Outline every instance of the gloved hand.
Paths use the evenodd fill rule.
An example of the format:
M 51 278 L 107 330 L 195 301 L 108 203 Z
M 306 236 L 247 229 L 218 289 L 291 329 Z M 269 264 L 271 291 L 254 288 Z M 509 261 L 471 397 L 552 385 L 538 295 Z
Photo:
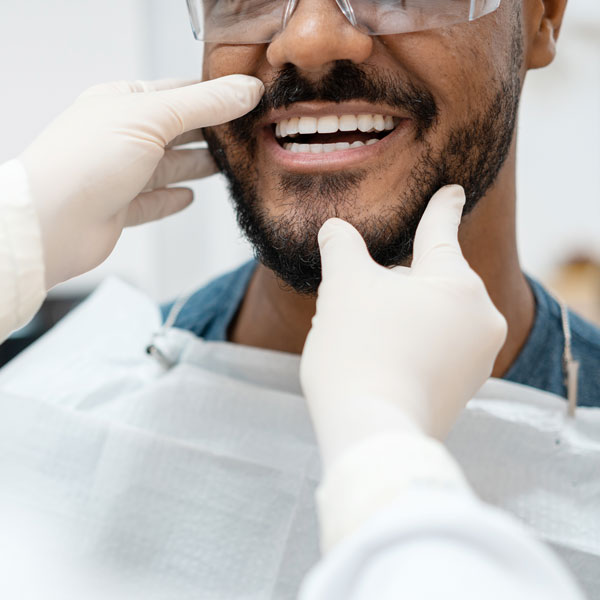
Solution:
M 373 435 L 397 432 L 421 432 L 440 439 L 446 435 L 460 412 L 490 374 L 496 357 L 506 337 L 507 327 L 505 320 L 492 303 L 482 281 L 462 256 L 457 234 L 465 199 L 461 186 L 446 186 L 433 196 L 418 227 L 411 267 L 384 268 L 373 261 L 360 234 L 349 224 L 339 219 L 329 219 L 319 232 L 323 277 L 318 293 L 317 310 L 304 348 L 301 365 L 301 381 L 314 423 L 326 470 L 329 464 L 350 447 Z
M 48 289 L 60 282 L 89 270 L 101 263 L 112 251 L 125 226 L 131 226 L 162 218 L 186 207 L 193 199 L 192 191 L 185 188 L 166 188 L 171 184 L 210 175 L 217 170 L 206 149 L 178 150 L 174 146 L 202 139 L 198 128 L 216 125 L 238 118 L 255 107 L 264 90 L 261 80 L 243 75 L 233 75 L 202 83 L 169 80 L 156 82 L 113 83 L 94 87 L 85 92 L 36 139 L 20 158 L 27 171 L 29 186 L 41 225 Z

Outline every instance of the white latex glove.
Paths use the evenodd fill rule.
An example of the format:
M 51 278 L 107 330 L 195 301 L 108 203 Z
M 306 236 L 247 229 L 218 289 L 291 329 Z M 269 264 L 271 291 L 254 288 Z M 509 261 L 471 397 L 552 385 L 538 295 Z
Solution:
M 121 82 L 96 86 L 85 92 L 36 139 L 20 158 L 27 172 L 29 185 L 41 225 L 45 259 L 47 288 L 98 266 L 112 251 L 125 226 L 132 226 L 162 218 L 186 207 L 193 199 L 192 191 L 185 188 L 166 188 L 170 184 L 199 178 L 217 171 L 206 149 L 178 150 L 174 146 L 202 139 L 199 128 L 217 125 L 238 118 L 255 107 L 265 89 L 259 79 L 242 75 L 232 75 L 201 83 L 191 81 Z
M 421 432 L 439 439 L 447 434 L 461 411 L 491 373 L 494 361 L 506 337 L 507 327 L 505 320 L 492 303 L 482 281 L 462 256 L 457 234 L 465 199 L 461 186 L 446 186 L 433 196 L 418 227 L 411 268 L 386 269 L 373 261 L 360 234 L 349 224 L 339 219 L 328 219 L 319 233 L 323 278 L 318 294 L 317 310 L 304 348 L 301 365 L 301 381 L 314 423 L 326 470 L 333 461 L 350 447 L 374 435 L 398 432 Z

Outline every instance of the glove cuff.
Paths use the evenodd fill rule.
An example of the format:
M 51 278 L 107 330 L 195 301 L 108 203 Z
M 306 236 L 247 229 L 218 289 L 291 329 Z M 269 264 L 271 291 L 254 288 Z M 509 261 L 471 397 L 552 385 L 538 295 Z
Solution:
M 436 440 L 417 433 L 402 432 L 397 434 L 389 433 L 374 436 L 352 447 L 333 462 L 317 491 L 317 505 L 321 529 L 321 548 L 324 553 L 344 538 L 352 533 L 377 512 L 391 505 L 416 484 L 428 484 L 469 491 L 469 487 L 460 468 L 442 444 Z

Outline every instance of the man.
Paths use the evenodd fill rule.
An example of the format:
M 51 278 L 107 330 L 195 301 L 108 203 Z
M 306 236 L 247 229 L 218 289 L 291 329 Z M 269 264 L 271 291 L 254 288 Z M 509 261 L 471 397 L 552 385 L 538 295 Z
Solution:
M 317 247 L 308 230 L 333 213 L 353 221 L 367 239 L 372 253 L 384 264 L 408 263 L 413 227 L 433 188 L 447 179 L 465 184 L 469 198 L 462 243 L 491 288 L 495 276 L 516 295 L 525 284 L 515 264 L 513 278 L 472 249 L 478 245 L 510 260 L 511 243 L 502 243 L 510 229 L 494 208 L 503 201 L 491 192 L 506 185 L 504 153 L 511 148 L 512 129 L 501 126 L 507 113 L 514 122 L 517 96 L 510 84 L 510 67 L 536 45 L 501 42 L 519 23 L 510 11 L 492 14 L 471 25 L 453 23 L 447 29 L 378 38 L 355 33 L 328 8 L 301 1 L 283 33 L 267 46 L 211 46 L 207 55 L 207 76 L 227 58 L 232 69 L 253 70 L 267 81 L 267 99 L 248 120 L 240 120 L 231 128 L 207 130 L 212 150 L 219 163 L 230 172 L 242 219 L 264 262 L 297 292 L 283 289 L 270 270 L 248 266 L 197 294 L 178 322 L 209 339 L 229 339 L 259 348 L 209 343 L 177 328 L 153 339 L 163 366 L 154 365 L 142 351 L 156 324 L 154 305 L 130 290 L 109 286 L 2 374 L 6 400 L 2 423 L 9 474 L 18 463 L 16 499 L 22 499 L 74 527 L 95 561 L 108 562 L 128 576 L 182 598 L 292 598 L 318 555 L 313 493 L 320 475 L 313 429 L 298 384 L 298 356 L 261 350 L 260 346 L 293 351 L 303 342 L 302 320 L 315 310 L 310 294 L 319 280 Z M 594 497 L 594 454 L 578 453 L 577 438 L 557 448 L 562 462 L 541 443 L 531 444 L 545 455 L 525 461 L 518 440 L 530 441 L 522 429 L 492 418 L 481 427 L 481 403 L 454 437 L 454 451 L 473 468 L 464 472 L 485 493 L 491 472 L 496 504 L 515 510 L 513 500 L 525 498 L 538 532 L 561 547 L 587 588 L 595 591 L 598 570 L 593 535 L 598 512 L 581 500 Z M 313 122 L 298 121 L 299 142 L 282 139 L 282 149 L 274 136 L 292 137 L 296 123 L 267 112 L 293 97 L 309 104 L 289 108 L 311 110 L 310 77 L 321 67 L 304 63 L 303 39 L 324 38 L 322 21 L 302 27 L 302 18 L 333 17 L 329 27 L 348 43 L 343 56 L 327 60 L 334 66 L 328 85 L 331 96 L 353 102 L 326 105 L 325 130 L 335 122 L 369 145 L 344 140 L 338 155 L 327 153 L 335 174 L 323 177 L 320 154 Z M 137 105 L 117 94 L 144 134 L 110 118 L 101 131 L 109 131 L 108 141 L 125 140 L 133 156 L 149 153 L 153 170 L 171 135 L 159 135 L 157 144 L 146 144 L 158 130 Z M 489 81 L 470 87 L 452 81 L 448 73 L 473 69 L 476 53 L 487 77 L 505 91 L 493 97 Z M 391 72 L 379 84 L 359 83 L 360 51 L 371 46 L 377 65 Z M 533 302 L 528 291 L 523 302 L 504 302 L 503 311 L 525 331 L 533 318 Z M 165 97 L 154 95 L 170 131 L 191 125 Z M 520 398 L 528 417 L 539 404 L 562 417 L 561 401 L 531 390 L 530 405 Z M 89 199 L 89 186 L 80 186 L 78 178 L 59 178 L 66 199 Z M 488 389 L 489 406 L 518 406 L 506 387 L 497 394 Z M 433 77 L 420 69 L 424 57 L 435 57 L 436 43 L 445 50 Z M 596 334 L 572 320 L 579 330 L 572 347 L 580 361 L 581 336 L 588 335 L 592 351 Z M 106 194 L 97 194 L 98 206 L 120 212 L 131 203 L 120 195 L 106 208 Z M 549 476 L 540 467 L 548 456 L 558 465 L 569 464 L 568 480 L 558 468 Z M 122 174 L 120 152 L 103 152 L 110 160 L 112 179 Z M 314 45 L 316 58 L 323 61 L 340 40 Z M 186 94 L 176 108 L 204 112 L 199 101 Z M 469 49 L 469 31 L 477 40 L 498 40 L 490 48 Z M 379 117 L 361 117 L 385 91 Z M 224 119 L 218 97 L 208 94 L 211 115 Z M 263 71 L 279 68 L 284 95 Z M 138 192 L 150 175 L 134 161 Z M 44 167 L 49 146 L 42 142 L 33 153 Z M 546 500 L 565 501 L 554 521 Z M 508 482 L 489 466 L 499 467 L 498 455 L 512 478 Z M 300 37 L 282 49 L 285 34 L 300 28 Z M 87 158 L 69 144 L 59 156 Z M 530 306 L 530 318 L 514 319 L 523 303 Z M 523 31 L 530 31 L 533 16 L 524 10 Z M 415 81 L 394 87 L 393 73 Z M 150 189 L 164 185 L 164 176 L 152 178 Z M 337 392 L 347 414 L 345 386 Z M 501 305 L 502 285 L 495 285 L 496 304 Z M 80 110 L 68 129 L 79 131 Z M 504 97 L 515 100 L 512 113 L 504 104 Z M 175 169 L 169 182 L 181 180 L 181 170 Z M 82 248 L 93 247 L 94 236 L 88 235 Z M 377 357 L 397 356 L 378 347 Z M 58 234 L 56 248 L 70 247 Z M 344 497 L 361 504 L 361 493 Z M 338 107 L 358 113 L 338 116 Z M 325 86 L 317 84 L 317 93 L 327 97 Z M 545 428 L 555 449 L 554 430 Z M 94 130 L 97 119 L 83 119 Z M 444 66 L 452 52 L 460 57 Z M 421 342 L 422 358 L 430 346 Z M 525 495 L 534 486 L 537 498 Z M 405 452 L 408 465 L 415 453 Z
M 208 285 L 189 300 L 175 324 L 209 340 L 219 340 L 300 354 L 315 310 L 315 293 L 321 276 L 316 234 L 326 218 L 337 216 L 350 221 L 362 233 L 375 260 L 387 266 L 409 264 L 415 228 L 431 195 L 444 184 L 460 183 L 468 194 L 459 238 L 467 260 L 480 276 L 509 326 L 508 338 L 494 365 L 493 375 L 567 397 L 563 355 L 566 336 L 559 304 L 546 290 L 521 272 L 516 245 L 515 216 L 516 127 L 519 99 L 527 70 L 547 66 L 553 58 L 567 0 L 524 1 L 504 0 L 496 11 L 475 20 L 422 31 L 372 37 L 351 24 L 334 1 L 301 0 L 284 27 L 268 44 L 205 43 L 204 77 L 208 79 L 239 71 L 262 79 L 267 91 L 256 110 L 232 123 L 204 130 L 210 151 L 227 178 L 240 225 L 254 246 L 260 264 L 250 263 Z M 600 331 L 571 313 L 569 319 L 573 357 L 580 363 L 578 404 L 600 406 Z

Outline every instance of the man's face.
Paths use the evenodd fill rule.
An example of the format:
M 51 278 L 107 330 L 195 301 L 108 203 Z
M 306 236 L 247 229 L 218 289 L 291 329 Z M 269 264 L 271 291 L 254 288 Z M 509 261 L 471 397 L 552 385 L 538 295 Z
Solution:
M 298 293 L 315 293 L 320 280 L 320 259 L 316 236 L 323 222 L 334 215 L 349 221 L 361 232 L 374 259 L 386 266 L 408 263 L 416 227 L 432 194 L 444 184 L 459 183 L 466 188 L 468 213 L 492 186 L 509 152 L 517 114 L 523 60 L 519 0 L 504 0 L 498 11 L 473 22 L 428 31 L 375 37 L 367 36 L 351 26 L 333 0 L 301 0 L 286 29 L 269 44 L 253 45 L 206 44 L 204 75 L 210 79 L 236 72 L 256 76 L 266 84 L 266 94 L 255 111 L 237 121 L 204 131 L 213 156 L 227 177 L 242 229 L 254 245 L 260 260 Z M 389 129 L 371 132 L 357 130 L 278 137 L 277 123 L 296 118 L 308 125 L 330 115 L 352 127 L 353 115 L 380 115 Z M 313 152 L 314 144 L 341 144 L 328 152 Z

